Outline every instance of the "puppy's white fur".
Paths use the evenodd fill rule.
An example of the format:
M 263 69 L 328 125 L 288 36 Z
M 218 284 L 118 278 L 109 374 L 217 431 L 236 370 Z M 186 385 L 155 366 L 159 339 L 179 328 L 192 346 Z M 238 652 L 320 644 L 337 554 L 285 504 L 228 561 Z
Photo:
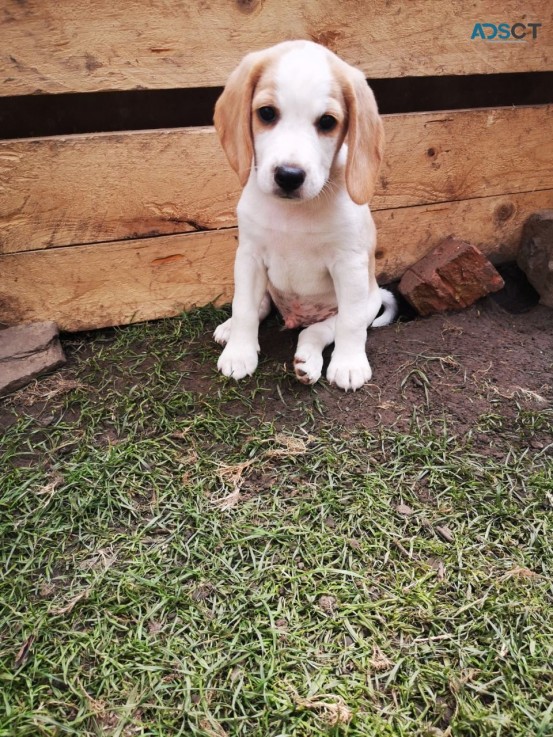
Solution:
M 372 378 L 365 348 L 367 327 L 388 324 L 396 315 L 394 296 L 377 286 L 374 267 L 375 227 L 367 204 L 374 187 L 383 151 L 383 130 L 374 97 L 361 72 L 350 66 L 322 46 L 306 41 L 291 41 L 248 55 L 232 74 L 216 106 L 214 122 L 225 152 L 245 188 L 238 205 L 239 244 L 235 264 L 235 290 L 231 318 L 217 328 L 213 337 L 225 346 L 217 365 L 222 374 L 239 379 L 254 372 L 258 362 L 258 327 L 270 308 L 270 296 L 282 314 L 287 327 L 302 327 L 294 360 L 296 374 L 303 383 L 314 383 L 320 378 L 323 364 L 322 352 L 326 345 L 335 344 L 326 379 L 346 390 L 356 390 Z M 284 167 L 303 174 L 300 186 L 283 186 L 276 173 Z M 266 122 L 258 112 L 262 108 L 273 109 L 276 119 Z M 322 116 L 331 116 L 336 122 L 330 130 L 322 128 Z M 383 301 L 386 311 L 375 320 Z

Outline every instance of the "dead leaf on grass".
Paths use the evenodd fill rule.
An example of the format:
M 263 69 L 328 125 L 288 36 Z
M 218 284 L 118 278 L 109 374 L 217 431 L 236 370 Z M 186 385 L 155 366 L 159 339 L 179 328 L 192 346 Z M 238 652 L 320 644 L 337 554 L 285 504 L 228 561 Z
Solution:
M 32 646 L 36 638 L 35 635 L 30 635 L 27 639 L 22 645 L 15 658 L 14 663 L 14 667 L 18 668 L 25 664 L 29 657 Z
M 443 540 L 448 543 L 453 543 L 455 538 L 453 533 L 450 528 L 444 525 L 445 526 L 436 526 L 435 529 L 436 532 L 439 536 Z
M 458 677 L 452 677 L 450 680 L 450 687 L 454 694 L 456 694 L 460 692 L 466 684 L 471 682 L 479 675 L 480 671 L 479 669 L 471 668 L 466 668 L 468 669 L 463 669 Z
M 154 636 L 160 633 L 163 629 L 163 623 L 159 621 L 155 620 L 150 620 L 148 624 L 148 630 L 149 634 Z
M 191 597 L 194 601 L 199 602 L 205 601 L 207 599 L 215 592 L 215 588 L 212 584 L 208 582 L 204 582 L 199 584 L 191 593 Z
M 39 591 L 39 596 L 42 598 L 47 598 L 51 596 L 56 590 L 56 586 L 51 582 L 45 582 L 40 585 Z
M 226 496 L 221 499 L 216 500 L 212 502 L 213 506 L 223 511 L 229 510 L 235 507 L 239 503 L 240 497 L 240 489 L 238 488 Z
M 170 437 L 174 439 L 185 439 L 188 435 L 191 429 L 192 428 L 185 428 L 185 429 L 172 432 L 169 436 Z
M 444 580 L 446 571 L 444 562 L 440 559 L 436 559 L 431 562 L 431 567 L 436 570 L 436 576 L 438 580 Z
M 238 464 L 228 465 L 221 463 L 216 473 L 223 482 L 236 485 L 242 482 L 245 470 L 253 464 L 254 460 L 252 459 Z

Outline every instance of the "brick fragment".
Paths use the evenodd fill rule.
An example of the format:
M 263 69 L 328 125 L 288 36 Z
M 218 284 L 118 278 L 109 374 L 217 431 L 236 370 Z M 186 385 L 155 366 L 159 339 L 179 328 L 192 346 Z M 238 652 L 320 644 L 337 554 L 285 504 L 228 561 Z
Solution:
M 517 260 L 518 265 L 526 274 L 528 280 L 540 296 L 540 302 L 549 307 L 553 307 L 553 210 L 544 210 L 530 216 L 524 225 Z
M 488 259 L 473 245 L 454 237 L 450 237 L 441 242 L 433 251 L 407 270 L 399 284 L 399 291 L 412 306 L 423 316 L 451 310 L 459 310 L 469 306 L 482 297 L 491 292 L 497 291 L 504 286 L 503 279 Z
M 0 396 L 11 392 L 22 387 L 41 374 L 55 369 L 64 364 L 66 360 L 59 339 L 58 327 L 53 321 L 24 324 L 0 330 Z

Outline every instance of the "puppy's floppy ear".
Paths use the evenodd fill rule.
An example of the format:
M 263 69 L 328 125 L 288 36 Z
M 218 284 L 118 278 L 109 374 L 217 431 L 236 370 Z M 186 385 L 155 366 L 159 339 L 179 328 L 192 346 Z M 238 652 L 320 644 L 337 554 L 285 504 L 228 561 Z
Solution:
M 383 155 L 384 145 L 384 131 L 374 95 L 367 83 L 361 71 L 346 64 L 347 70 L 342 76 L 343 91 L 348 113 L 348 123 L 347 138 L 348 150 L 345 179 L 348 192 L 353 201 L 358 204 L 368 203 L 374 191 Z
M 264 63 L 264 52 L 254 52 L 247 55 L 240 63 L 230 76 L 222 94 L 216 103 L 214 117 L 214 124 L 223 148 L 231 166 L 238 175 L 241 185 L 245 186 L 249 177 L 254 151 L 251 124 L 251 109 L 254 90 L 261 74 Z

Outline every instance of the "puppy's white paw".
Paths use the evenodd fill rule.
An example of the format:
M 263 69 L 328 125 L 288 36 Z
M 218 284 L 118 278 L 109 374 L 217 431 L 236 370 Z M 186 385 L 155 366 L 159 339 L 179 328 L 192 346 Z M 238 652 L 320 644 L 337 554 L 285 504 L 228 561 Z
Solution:
M 230 318 L 224 322 L 217 327 L 214 332 L 213 337 L 216 342 L 222 345 L 226 345 L 230 337 L 232 318 Z
M 225 348 L 219 358 L 217 365 L 220 372 L 227 376 L 238 380 L 254 373 L 258 363 L 257 346 L 235 346 L 230 343 Z
M 301 348 L 298 348 L 294 357 L 294 371 L 299 381 L 305 384 L 313 384 L 317 382 L 321 376 L 323 363 L 322 353 L 316 349 L 309 346 L 305 346 Z
M 327 378 L 329 382 L 346 391 L 350 390 L 354 391 L 362 387 L 365 383 L 369 382 L 372 376 L 372 371 L 367 357 L 364 353 L 351 355 L 337 356 L 335 351 L 332 357 L 330 364 L 327 371 Z

